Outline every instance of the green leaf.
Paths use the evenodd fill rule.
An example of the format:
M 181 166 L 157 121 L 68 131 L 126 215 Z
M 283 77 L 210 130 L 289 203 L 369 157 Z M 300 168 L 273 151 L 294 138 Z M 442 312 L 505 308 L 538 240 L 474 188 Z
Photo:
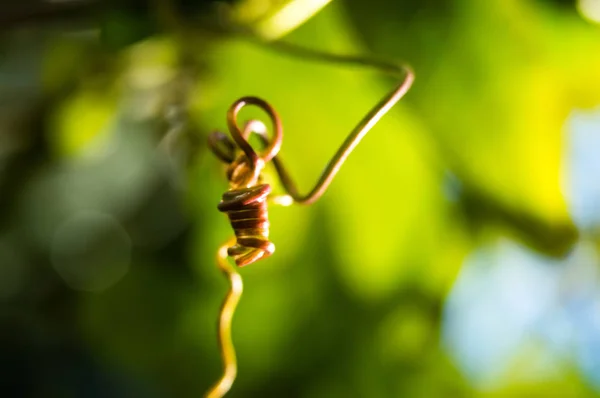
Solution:
M 349 0 L 348 9 L 364 38 L 378 54 L 390 57 L 402 57 L 414 62 L 417 80 L 411 99 L 427 130 L 431 132 L 448 164 L 463 182 L 467 189 L 483 200 L 487 197 L 506 214 L 512 215 L 504 221 L 519 231 L 523 226 L 511 221 L 523 217 L 550 229 L 550 239 L 527 230 L 520 231 L 532 245 L 551 254 L 562 255 L 578 237 L 569 216 L 563 194 L 562 177 L 564 126 L 571 111 L 577 107 L 585 107 L 600 102 L 600 48 L 599 33 L 571 14 L 554 14 L 529 1 L 513 1 L 495 0 L 484 3 L 472 0 L 459 2 L 425 3 L 408 7 L 381 0 L 367 4 Z

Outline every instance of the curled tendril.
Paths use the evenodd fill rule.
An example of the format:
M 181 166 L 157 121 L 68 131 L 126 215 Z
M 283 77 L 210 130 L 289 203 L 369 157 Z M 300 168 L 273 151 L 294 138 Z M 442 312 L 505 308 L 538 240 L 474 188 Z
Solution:
M 233 141 L 223 134 L 216 132 L 209 137 L 209 146 L 220 159 L 229 164 L 230 190 L 224 194 L 218 209 L 227 213 L 237 237 L 221 247 L 217 259 L 219 267 L 229 280 L 230 288 L 221 308 L 219 320 L 219 342 L 224 368 L 223 375 L 208 393 L 207 398 L 220 398 L 229 391 L 237 374 L 237 363 L 231 336 L 231 323 L 233 314 L 242 293 L 242 278 L 227 260 L 228 255 L 233 256 L 239 266 L 244 266 L 272 254 L 275 246 L 268 240 L 269 223 L 265 199 L 270 192 L 270 186 L 260 183 L 260 175 L 263 165 L 272 160 L 286 194 L 275 201 L 285 205 L 292 203 L 312 204 L 323 195 L 347 158 L 371 129 L 409 90 L 414 80 L 414 75 L 410 67 L 357 57 L 327 54 L 282 43 L 272 43 L 273 47 L 283 51 L 321 61 L 372 67 L 383 72 L 402 76 L 401 82 L 367 113 L 351 131 L 327 164 L 313 188 L 304 195 L 300 193 L 278 156 L 283 136 L 282 124 L 278 115 L 271 105 L 258 97 L 243 97 L 232 104 L 227 113 L 227 124 Z M 238 125 L 237 117 L 241 109 L 248 105 L 257 106 L 268 114 L 274 126 L 273 138 L 269 140 L 266 127 L 259 121 L 249 121 L 242 131 Z M 251 133 L 258 134 L 265 147 L 259 155 L 248 142 Z M 236 157 L 236 150 L 241 150 L 243 154 Z
M 256 165 L 259 158 L 265 163 L 269 162 L 280 151 L 283 135 L 283 129 L 281 121 L 275 109 L 268 102 L 256 97 L 248 96 L 239 99 L 232 104 L 227 113 L 227 122 L 230 133 L 235 142 L 248 158 L 251 164 Z M 263 151 L 263 154 L 258 155 L 251 146 L 248 141 L 250 130 L 248 129 L 241 130 L 238 125 L 237 120 L 238 115 L 241 109 L 248 105 L 253 105 L 259 107 L 268 114 L 272 121 L 274 129 L 274 137 Z

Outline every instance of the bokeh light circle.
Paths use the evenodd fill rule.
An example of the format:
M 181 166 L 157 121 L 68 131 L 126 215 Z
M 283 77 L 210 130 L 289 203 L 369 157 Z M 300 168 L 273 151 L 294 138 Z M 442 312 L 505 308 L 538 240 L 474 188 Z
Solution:
M 66 220 L 57 229 L 52 240 L 51 255 L 51 261 L 56 271 L 72 289 L 87 291 L 102 291 L 116 284 L 128 271 L 131 258 L 132 243 L 129 235 L 118 221 L 113 216 L 104 213 L 88 211 L 83 211 L 77 213 Z

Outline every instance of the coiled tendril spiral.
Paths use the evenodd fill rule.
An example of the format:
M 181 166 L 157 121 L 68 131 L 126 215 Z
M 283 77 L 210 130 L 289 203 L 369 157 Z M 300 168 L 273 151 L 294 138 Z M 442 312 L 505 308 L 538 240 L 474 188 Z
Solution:
M 223 160 L 229 163 L 227 174 L 230 184 L 229 190 L 223 194 L 222 199 L 218 206 L 219 210 L 227 214 L 236 237 L 236 244 L 228 248 L 228 255 L 232 257 L 238 266 L 244 266 L 271 255 L 275 249 L 274 244 L 269 241 L 269 225 L 267 203 L 267 199 L 271 191 L 270 185 L 261 183 L 261 173 L 266 163 L 276 156 L 281 146 L 282 128 L 278 116 L 273 108 L 267 102 L 255 97 L 244 97 L 235 102 L 228 113 L 228 123 L 231 134 L 235 141 L 231 142 L 224 134 L 214 133 L 209 143 L 214 152 Z M 275 127 L 275 136 L 273 140 L 268 146 L 264 154 L 258 155 L 248 143 L 249 135 L 254 131 L 263 138 L 263 142 L 267 142 L 265 127 L 261 122 L 253 121 L 247 122 L 242 132 L 237 125 L 237 114 L 241 108 L 247 105 L 256 105 L 265 110 L 270 116 Z M 235 143 L 243 151 L 236 156 Z
M 274 244 L 269 241 L 269 225 L 267 203 L 267 196 L 272 192 L 269 184 L 262 184 L 256 186 L 229 191 L 224 194 L 217 208 L 228 215 L 236 236 L 236 244 L 228 249 L 227 254 L 233 258 L 238 266 L 244 266 L 271 255 L 275 249 Z

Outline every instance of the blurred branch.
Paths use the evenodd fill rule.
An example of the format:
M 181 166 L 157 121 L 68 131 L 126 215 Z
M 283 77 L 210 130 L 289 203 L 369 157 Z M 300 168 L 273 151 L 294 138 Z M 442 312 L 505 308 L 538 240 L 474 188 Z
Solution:
M 64 0 L 62 1 L 45 1 L 10 3 L 2 6 L 3 8 L 0 14 L 0 31 L 8 30 L 25 25 L 50 22 L 67 19 L 83 17 L 93 15 L 104 2 L 103 0 Z
M 579 232 L 572 222 L 552 223 L 547 220 L 541 219 L 517 208 L 512 208 L 491 195 L 485 193 L 475 187 L 471 186 L 465 189 L 460 198 L 460 204 L 464 213 L 472 226 L 476 229 L 491 223 L 508 226 L 522 241 L 531 247 L 548 255 L 559 258 L 569 254 L 579 237 Z

